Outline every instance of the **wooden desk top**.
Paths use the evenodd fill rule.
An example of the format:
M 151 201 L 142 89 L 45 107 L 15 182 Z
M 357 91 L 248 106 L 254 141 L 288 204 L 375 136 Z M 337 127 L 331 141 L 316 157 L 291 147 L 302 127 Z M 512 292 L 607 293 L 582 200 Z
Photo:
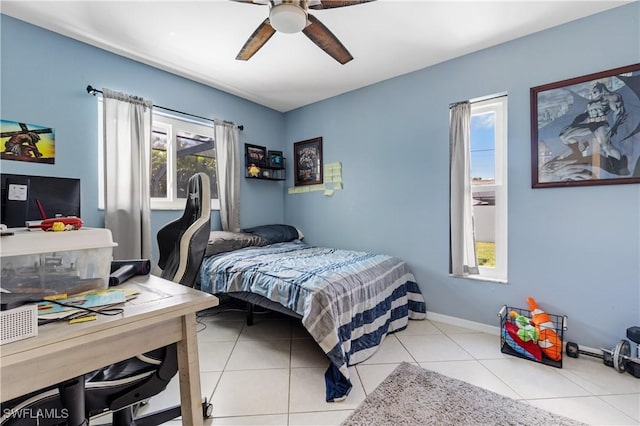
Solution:
M 150 275 L 131 279 L 119 287 L 141 291 L 137 298 L 124 304 L 124 314 L 113 316 L 100 316 L 94 321 L 72 324 L 65 322 L 47 324 L 39 327 L 37 336 L 0 346 L 0 397 L 4 401 L 51 384 L 77 376 L 127 358 L 183 339 L 181 321 L 185 316 L 218 305 L 218 300 L 215 296 Z

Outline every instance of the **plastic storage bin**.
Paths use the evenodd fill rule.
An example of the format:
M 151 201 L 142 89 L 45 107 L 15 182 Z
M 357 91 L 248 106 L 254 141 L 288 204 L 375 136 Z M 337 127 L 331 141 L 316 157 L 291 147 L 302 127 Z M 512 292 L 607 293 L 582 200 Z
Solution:
M 500 346 L 501 352 L 507 354 L 529 360 L 533 362 L 537 362 L 536 360 L 529 358 L 513 349 L 507 342 L 504 335 L 506 321 L 515 324 L 515 320 L 508 315 L 510 311 L 514 311 L 519 314 L 531 319 L 532 316 L 530 311 L 526 309 L 511 307 L 504 305 L 498 313 L 500 320 Z M 562 369 L 562 360 L 564 344 L 563 341 L 563 333 L 567 328 L 567 317 L 553 314 L 547 313 L 553 322 L 555 331 L 562 343 L 560 348 L 561 352 L 561 357 L 558 361 L 550 359 L 543 352 L 541 363 Z
M 110 229 L 84 228 L 72 231 L 56 232 L 38 230 L 12 229 L 15 235 L 3 236 L 0 242 L 1 286 L 6 291 L 20 293 L 57 294 L 75 294 L 87 291 L 107 288 L 113 247 L 118 245 L 113 242 Z

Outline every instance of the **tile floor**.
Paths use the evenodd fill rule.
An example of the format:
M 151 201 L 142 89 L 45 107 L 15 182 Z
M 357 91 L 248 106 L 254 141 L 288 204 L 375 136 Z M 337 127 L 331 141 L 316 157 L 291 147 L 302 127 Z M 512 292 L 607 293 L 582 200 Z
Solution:
M 202 393 L 213 403 L 213 418 L 205 421 L 205 425 L 339 425 L 400 362 L 406 361 L 473 384 L 515 399 L 524 400 L 533 405 L 589 424 L 600 425 L 640 425 L 640 380 L 627 373 L 621 374 L 592 357 L 564 358 L 562 370 L 502 354 L 499 349 L 499 337 L 435 321 L 410 321 L 407 329 L 387 337 L 377 352 L 369 360 L 350 368 L 353 388 L 345 402 L 327 404 L 324 400 L 325 388 L 323 374 L 329 364 L 324 355 L 299 322 L 277 314 L 256 315 L 254 326 L 246 326 L 243 313 L 225 311 L 199 318 L 199 348 Z M 151 399 L 145 410 L 152 411 L 179 403 L 178 378 L 174 378 L 165 392 Z M 180 424 L 180 420 L 173 420 L 170 425 Z

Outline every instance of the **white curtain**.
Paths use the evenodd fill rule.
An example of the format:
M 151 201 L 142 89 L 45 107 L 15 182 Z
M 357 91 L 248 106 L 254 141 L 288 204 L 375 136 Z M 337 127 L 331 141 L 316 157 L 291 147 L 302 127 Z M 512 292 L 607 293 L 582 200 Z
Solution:
M 105 199 L 105 227 L 111 230 L 114 242 L 118 243 L 113 252 L 114 259 L 135 259 L 142 258 L 151 259 L 152 252 L 151 243 L 149 174 L 151 150 L 152 102 L 139 97 L 128 95 L 103 88 L 104 158 L 105 185 L 104 189 Z
M 479 273 L 475 247 L 474 220 L 473 216 L 470 167 L 470 123 L 471 115 L 469 102 L 460 102 L 450 107 L 450 207 L 451 271 L 452 275 L 460 277 Z
M 217 170 L 216 172 L 220 210 L 221 223 L 223 231 L 240 232 L 239 186 L 240 180 L 238 161 L 239 139 L 239 130 L 233 123 L 216 121 L 215 124 L 216 164 Z

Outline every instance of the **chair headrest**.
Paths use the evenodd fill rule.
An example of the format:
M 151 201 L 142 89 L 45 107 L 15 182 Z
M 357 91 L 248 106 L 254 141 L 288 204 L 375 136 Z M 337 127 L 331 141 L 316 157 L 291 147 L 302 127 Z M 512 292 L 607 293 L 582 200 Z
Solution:
M 209 177 L 206 173 L 199 172 L 190 177 L 187 187 L 188 190 L 185 210 L 183 218 L 187 219 L 188 218 L 193 222 L 197 221 L 201 217 L 210 215 L 210 182 Z M 207 194 L 206 197 L 202 195 Z

